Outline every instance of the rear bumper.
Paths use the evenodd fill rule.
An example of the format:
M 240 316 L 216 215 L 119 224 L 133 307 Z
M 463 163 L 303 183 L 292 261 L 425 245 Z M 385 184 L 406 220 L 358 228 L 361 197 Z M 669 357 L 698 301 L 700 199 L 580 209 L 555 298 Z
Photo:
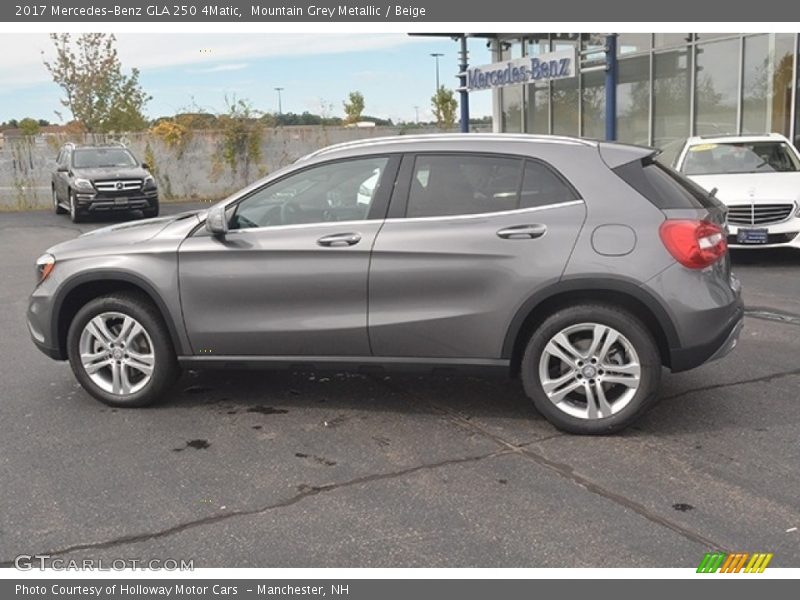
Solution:
M 722 358 L 731 352 L 736 345 L 744 323 L 744 305 L 740 298 L 732 315 L 720 332 L 710 341 L 699 345 L 671 350 L 671 372 L 679 372 L 695 368 L 705 363 Z

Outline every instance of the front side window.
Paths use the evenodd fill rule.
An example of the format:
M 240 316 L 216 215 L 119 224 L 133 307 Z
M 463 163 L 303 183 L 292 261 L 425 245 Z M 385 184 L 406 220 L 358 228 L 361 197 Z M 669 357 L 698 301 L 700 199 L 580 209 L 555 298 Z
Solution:
M 687 175 L 733 174 L 775 172 L 788 172 L 800 170 L 800 162 L 787 143 L 778 141 L 766 141 L 762 142 L 709 143 L 691 146 L 688 150 L 682 166 L 681 171 Z
M 408 217 L 424 217 L 462 215 L 504 211 L 517 208 L 522 159 L 461 155 L 421 155 L 416 158 L 409 194 L 407 212 Z
M 365 220 L 378 191 L 380 182 L 389 161 L 388 157 L 372 157 L 364 159 L 346 160 L 312 167 L 288 176 L 253 193 L 238 204 L 230 224 L 231 229 L 360 220 Z
M 132 154 L 127 150 L 123 148 L 80 148 L 74 150 L 72 156 L 72 166 L 75 168 L 93 168 L 116 167 L 133 167 L 138 164 Z

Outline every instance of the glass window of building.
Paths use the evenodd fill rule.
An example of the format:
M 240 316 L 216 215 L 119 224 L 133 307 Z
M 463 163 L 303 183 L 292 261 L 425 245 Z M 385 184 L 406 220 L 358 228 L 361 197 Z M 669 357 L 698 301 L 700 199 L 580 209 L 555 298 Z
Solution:
M 695 33 L 694 36 L 695 40 L 700 41 L 705 41 L 713 39 L 728 38 L 741 35 L 737 33 Z
M 552 134 L 579 136 L 579 105 L 580 99 L 577 76 L 566 79 L 552 81 L 551 105 L 552 119 Z M 575 48 L 577 53 L 580 41 L 577 34 L 558 34 L 558 37 L 554 37 L 552 43 L 553 50 Z
M 691 39 L 691 34 L 687 33 L 655 33 L 653 38 L 654 48 L 663 48 L 677 46 L 687 44 Z
M 596 139 L 605 139 L 605 72 L 597 71 L 581 75 L 582 82 L 581 99 L 582 103 L 581 118 L 582 123 L 581 132 L 581 137 Z
M 728 134 L 737 132 L 737 114 L 739 75 L 739 48 L 740 40 L 738 38 L 698 45 L 696 52 L 696 72 L 695 93 L 696 111 L 695 134 L 700 135 Z
M 685 47 L 678 50 L 656 53 L 653 58 L 653 145 L 663 149 L 669 144 L 676 145 L 681 143 L 690 133 L 690 84 L 691 72 L 688 67 L 689 49 Z
M 523 91 L 521 85 L 513 85 L 500 88 L 499 92 L 502 114 L 502 131 L 509 132 L 518 133 L 523 131 Z M 496 42 L 499 46 L 499 61 L 510 60 L 522 57 L 522 44 L 521 40 L 499 40 Z
M 744 55 L 742 101 L 742 131 L 748 133 L 761 133 L 776 132 L 788 136 L 791 131 L 791 110 L 793 75 L 793 60 L 794 34 L 764 34 L 744 37 Z
M 650 64 L 648 55 L 624 58 L 618 64 L 617 109 L 617 134 L 620 141 L 644 145 L 649 145 L 650 83 Z
M 548 134 L 550 129 L 549 122 L 549 85 L 545 83 L 536 83 L 526 85 L 525 102 L 525 113 L 526 125 L 525 132 L 537 134 Z
M 625 54 L 649 51 L 651 48 L 652 34 L 648 33 L 620 33 L 617 38 L 617 52 L 620 56 Z

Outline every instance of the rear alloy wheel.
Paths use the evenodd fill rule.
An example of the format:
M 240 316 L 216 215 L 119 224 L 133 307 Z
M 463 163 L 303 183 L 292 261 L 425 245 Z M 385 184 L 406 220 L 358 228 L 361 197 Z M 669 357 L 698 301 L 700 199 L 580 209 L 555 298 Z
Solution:
M 175 354 L 161 317 L 146 298 L 133 294 L 118 294 L 92 300 L 78 312 L 70 327 L 67 341 L 70 364 L 78 380 L 87 391 L 106 404 L 126 407 L 145 406 L 158 400 L 174 380 L 178 370 Z
M 59 202 L 57 192 L 55 188 L 53 188 L 52 193 L 53 209 L 56 214 L 63 214 L 66 212 Z
M 82 214 L 80 212 L 77 204 L 77 200 L 73 191 L 69 189 L 68 193 L 69 205 L 69 212 L 70 218 L 73 223 L 78 223 L 82 222 L 83 218 Z
M 661 365 L 656 345 L 649 332 L 635 316 L 623 310 L 603 305 L 582 305 L 565 309 L 549 317 L 531 338 L 523 358 L 522 377 L 526 392 L 533 400 L 538 410 L 556 426 L 571 433 L 590 434 L 612 433 L 625 427 L 641 415 L 646 406 L 657 396 Z

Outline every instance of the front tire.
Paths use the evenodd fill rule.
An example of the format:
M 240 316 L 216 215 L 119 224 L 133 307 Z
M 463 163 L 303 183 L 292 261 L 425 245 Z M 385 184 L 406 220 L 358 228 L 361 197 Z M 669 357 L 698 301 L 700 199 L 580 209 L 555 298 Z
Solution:
M 70 218 L 73 223 L 81 223 L 83 220 L 83 215 L 81 214 L 77 204 L 77 200 L 73 191 L 68 189 L 68 194 L 69 212 Z
M 53 207 L 55 214 L 63 214 L 67 211 L 60 205 L 55 187 L 53 187 L 52 190 Z
M 660 382 L 661 364 L 659 352 L 652 335 L 637 317 L 626 310 L 609 305 L 592 303 L 565 307 L 547 318 L 531 336 L 522 358 L 521 375 L 525 391 L 541 414 L 556 427 L 569 433 L 595 435 L 612 434 L 632 424 L 657 397 Z
M 153 218 L 158 217 L 159 213 L 159 205 L 157 201 L 153 206 L 146 208 L 142 210 L 143 218 Z
M 140 407 L 150 405 L 159 400 L 176 379 L 179 370 L 174 350 L 167 329 L 159 312 L 146 297 L 133 293 L 115 293 L 92 300 L 79 310 L 70 325 L 67 338 L 68 358 L 75 376 L 86 391 L 105 404 L 118 407 Z

